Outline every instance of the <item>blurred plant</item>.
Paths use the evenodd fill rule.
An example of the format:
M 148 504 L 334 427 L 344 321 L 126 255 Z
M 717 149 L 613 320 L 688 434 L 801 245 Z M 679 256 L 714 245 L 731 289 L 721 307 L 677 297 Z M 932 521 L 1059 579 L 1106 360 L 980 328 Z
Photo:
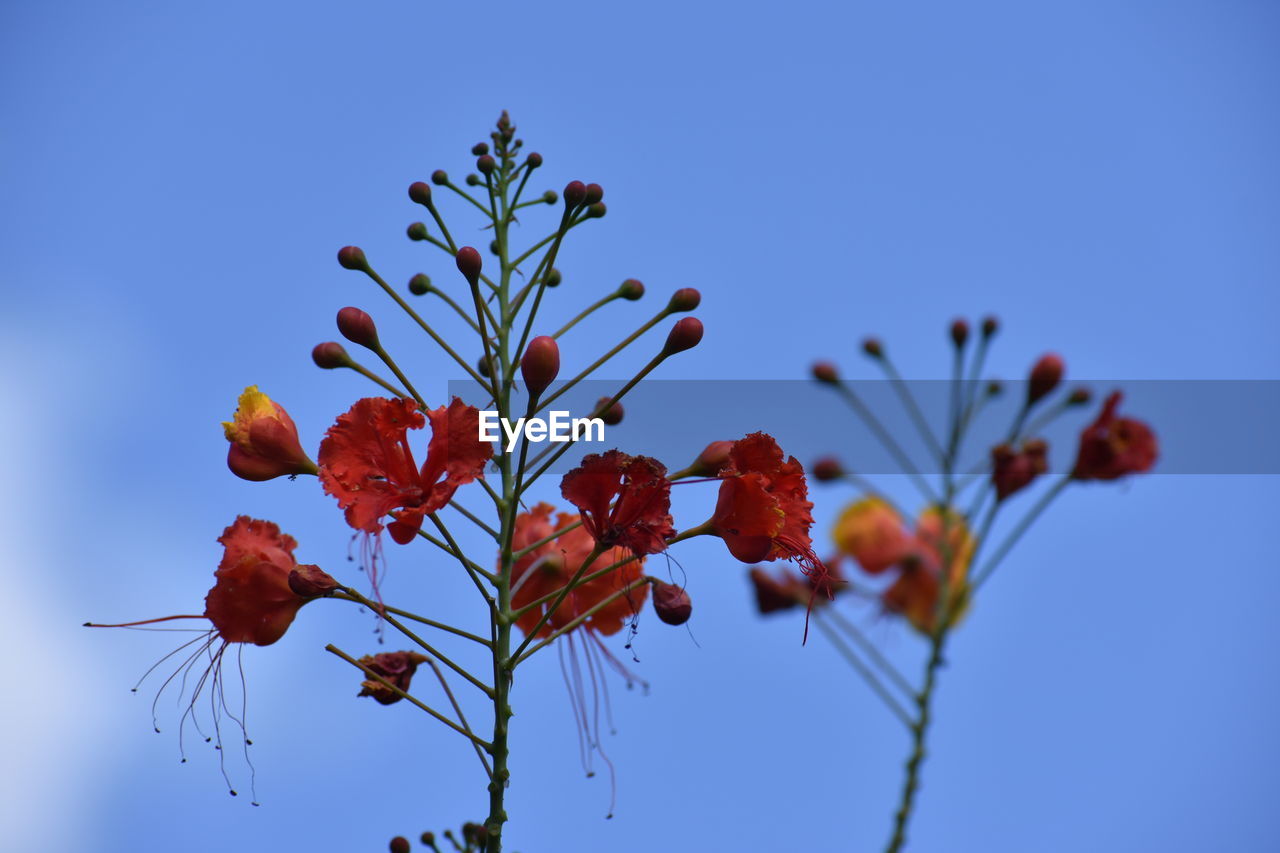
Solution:
M 632 678 L 602 642 L 636 620 L 652 586 L 655 611 L 663 623 L 683 624 L 692 612 L 686 590 L 643 573 L 644 559 L 694 535 L 720 536 L 741 561 L 794 560 L 817 589 L 829 589 L 825 568 L 813 553 L 808 533 L 812 522 L 803 469 L 764 433 L 713 443 L 690 465 L 671 475 L 660 461 L 615 450 L 587 456 L 561 480 L 561 495 L 578 513 L 556 513 L 550 503 L 525 501 L 574 441 L 530 453 L 531 429 L 520 442 L 487 439 L 480 410 L 458 398 L 433 408 L 393 358 L 368 312 L 347 306 L 336 314 L 342 336 L 374 354 L 391 376 L 359 363 L 337 341 L 318 344 L 311 355 L 320 368 L 352 370 L 391 395 L 359 399 L 329 428 L 313 463 L 288 412 L 255 387 L 246 389 L 226 430 L 229 469 L 247 481 L 313 475 L 339 506 L 360 545 L 361 567 L 369 576 L 370 596 L 291 556 L 297 544 L 271 523 L 240 517 L 222 536 L 226 550 L 203 614 L 166 617 L 110 627 L 139 626 L 174 619 L 208 619 L 213 627 L 173 653 L 188 655 L 160 692 L 176 681 L 182 693 L 198 668 L 178 737 L 189 720 L 198 729 L 197 700 L 207 698 L 220 756 L 224 716 L 243 728 L 244 714 L 230 711 L 221 676 L 221 661 L 231 644 L 271 645 L 281 638 L 302 606 L 322 598 L 365 607 L 415 646 L 405 650 L 356 657 L 330 643 L 326 649 L 361 672 L 360 694 L 387 706 L 406 700 L 473 745 L 488 790 L 487 819 L 462 831 L 466 847 L 445 834 L 458 849 L 498 852 L 503 845 L 514 673 L 535 654 L 556 643 L 567 672 L 585 763 L 600 749 L 598 703 L 587 703 L 584 691 L 600 689 L 606 665 Z M 466 283 L 456 294 L 419 272 L 407 281 L 410 295 L 439 299 L 441 309 L 459 316 L 472 333 L 467 343 L 449 343 L 375 269 L 361 249 L 348 245 L 337 253 L 341 267 L 367 275 L 475 384 L 477 399 L 507 425 L 534 418 L 665 318 L 697 309 L 701 296 L 693 288 L 678 289 L 659 311 L 568 380 L 558 383 L 561 337 L 614 300 L 639 301 L 646 288 L 633 278 L 596 300 L 551 335 L 533 336 L 541 301 L 563 280 L 554 262 L 570 232 L 607 214 L 600 185 L 572 181 L 560 192 L 526 197 L 526 185 L 543 161 L 537 152 L 519 156 L 523 145 L 505 112 L 489 139 L 472 147 L 476 170 L 458 187 L 442 169 L 408 188 L 409 199 L 425 208 L 432 222 L 410 224 L 407 236 L 447 253 Z M 476 588 L 475 624 L 469 627 L 385 603 L 383 529 L 401 546 L 420 540 L 445 553 Z M 609 426 L 623 419 L 622 398 L 668 358 L 700 344 L 704 327 L 694 316 L 675 321 L 661 347 L 639 372 L 588 413 Z M 677 533 L 670 512 L 670 485 L 678 480 L 718 483 L 718 500 L 711 519 Z M 480 251 L 457 243 L 438 204 L 438 192 L 479 212 L 497 269 L 486 274 Z M 516 213 L 562 203 L 558 226 L 526 248 L 515 248 Z M 449 709 L 435 708 L 410 692 L 416 671 L 425 666 L 442 689 Z M 468 554 L 453 533 L 460 523 L 489 540 L 497 558 Z M 485 666 L 471 669 L 437 642 L 485 650 Z M 472 700 L 488 704 L 488 731 L 472 726 L 463 709 Z M 418 465 L 409 435 L 430 426 L 425 461 Z M 459 681 L 468 692 L 460 700 L 452 687 Z M 440 634 L 429 642 L 416 632 Z
M 937 680 L 951 631 L 960 623 L 981 588 L 1028 529 L 1070 484 L 1094 480 L 1109 481 L 1151 469 L 1158 455 L 1156 437 L 1143 422 L 1117 416 L 1120 392 L 1111 393 L 1096 420 L 1083 429 L 1071 472 L 1055 478 L 1048 474 L 1048 443 L 1038 435 L 1066 411 L 1086 405 L 1091 395 L 1083 388 L 1055 396 L 1065 374 L 1062 358 L 1049 353 L 1031 368 L 1024 398 L 1006 434 L 994 443 L 982 464 L 962 471 L 959 461 L 970 430 L 983 408 L 1002 392 L 1001 383 L 980 381 L 990 342 L 999 328 L 995 317 L 983 319 L 974 353 L 969 353 L 970 328 L 965 320 L 955 320 L 949 329 L 953 352 L 946 421 L 937 433 L 878 339 L 867 339 L 861 348 L 882 370 L 931 458 L 923 470 L 940 472 L 936 478 L 926 476 L 874 410 L 829 361 L 813 365 L 813 378 L 846 401 L 918 490 L 926 505 L 912 524 L 888 495 L 834 456 L 815 461 L 812 470 L 819 482 L 852 484 L 863 494 L 839 515 L 832 533 L 839 556 L 829 562 L 833 579 L 841 558 L 851 557 L 863 574 L 854 581 L 840 577 L 833 589 L 837 596 L 875 602 L 880 613 L 902 618 L 927 644 L 922 680 L 916 685 L 835 605 L 812 608 L 813 622 L 855 671 L 910 732 L 911 743 L 900 800 L 886 851 L 893 853 L 904 847 L 919 783 Z M 812 581 L 784 572 L 778 576 L 757 568 L 749 573 L 761 614 L 828 604 L 828 596 L 814 597 Z M 1015 496 L 1043 478 L 1040 496 L 993 548 L 986 547 L 996 519 Z

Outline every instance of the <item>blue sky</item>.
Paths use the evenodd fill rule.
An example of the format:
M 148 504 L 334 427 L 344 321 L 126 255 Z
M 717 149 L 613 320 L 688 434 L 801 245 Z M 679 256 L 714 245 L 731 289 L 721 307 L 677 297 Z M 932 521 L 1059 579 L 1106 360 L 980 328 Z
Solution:
M 179 767 L 173 703 L 162 702 L 162 735 L 151 734 L 146 699 L 127 690 L 176 635 L 86 631 L 79 623 L 179 613 L 199 605 L 219 555 L 214 539 L 239 511 L 276 520 L 299 539 L 301 558 L 346 573 L 347 528 L 314 483 L 245 484 L 225 472 L 220 428 L 242 386 L 255 382 L 290 409 L 310 445 L 365 386 L 315 369 L 306 356 L 345 304 L 367 307 L 426 393 L 442 397 L 456 372 L 357 276 L 336 267 L 335 249 L 357 242 L 396 283 L 421 270 L 447 281 L 443 260 L 402 235 L 417 214 L 403 190 L 438 166 L 463 175 L 470 149 L 504 107 L 545 162 L 547 188 L 576 177 L 604 184 L 610 213 L 570 245 L 550 317 L 568 316 L 627 276 L 645 281 L 653 303 L 681 285 L 701 288 L 707 336 L 665 378 L 797 379 L 821 356 L 871 378 L 855 350 L 865 333 L 885 338 L 906 376 L 943 378 L 950 318 L 996 311 L 1004 322 L 991 370 L 1014 379 L 1044 350 L 1062 352 L 1072 377 L 1122 379 L 1276 379 L 1280 190 L 1276 8 L 1264 3 L 879 4 L 647 4 L 634 10 L 587 3 L 479 8 L 462 4 L 97 4 L 10 4 L 0 15 L 0 179 L 4 188 L 0 333 L 9 489 L 0 518 L 7 554 L 3 824 L 18 846 L 91 850 L 384 849 L 387 837 L 482 818 L 479 772 L 464 743 L 409 708 L 354 700 L 358 680 L 323 645 L 373 651 L 369 619 L 327 601 L 308 608 L 281 644 L 245 653 L 261 810 L 227 797 L 207 749 Z M 1165 474 L 1069 492 L 996 577 L 956 637 L 944 678 L 912 850 L 1275 850 L 1279 690 L 1275 655 L 1274 477 Z M 696 605 L 692 634 L 647 621 L 637 644 L 650 695 L 615 690 L 618 811 L 607 822 L 608 784 L 583 778 L 555 658 L 537 663 L 519 686 L 510 810 L 516 851 L 696 849 L 708 837 L 727 850 L 880 849 L 899 784 L 905 736 L 821 641 L 799 646 L 800 619 L 755 617 L 741 568 L 713 541 L 676 549 Z M 391 590 L 435 613 L 465 612 L 467 588 L 425 549 L 392 564 Z M 565 367 L 585 364 L 654 309 L 622 304 L 565 340 Z M 923 651 L 904 629 L 856 614 L 904 666 Z M 701 521 L 715 498 L 692 488 L 677 495 L 677 525 Z M 851 493 L 818 491 L 819 537 Z M 851 418 L 831 422 L 831 451 L 865 440 Z M 760 415 L 801 423 L 827 404 L 816 389 L 813 404 Z M 614 364 L 615 378 L 647 360 L 657 338 Z M 671 411 L 692 448 L 714 438 Z

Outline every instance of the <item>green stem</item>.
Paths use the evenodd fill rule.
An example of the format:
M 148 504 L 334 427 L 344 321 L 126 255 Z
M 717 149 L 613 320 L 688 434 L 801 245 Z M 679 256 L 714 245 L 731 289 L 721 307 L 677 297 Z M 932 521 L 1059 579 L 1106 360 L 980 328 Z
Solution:
M 906 841 L 906 830 L 912 814 L 919 785 L 921 766 L 926 755 L 926 742 L 928 729 L 931 719 L 931 705 L 938 670 L 943 662 L 943 651 L 948 633 L 943 629 L 932 637 L 930 657 L 926 666 L 924 686 L 916 698 L 917 715 L 912 725 L 912 749 L 905 766 L 905 779 L 898 808 L 895 814 L 893 833 L 884 853 L 899 853 Z

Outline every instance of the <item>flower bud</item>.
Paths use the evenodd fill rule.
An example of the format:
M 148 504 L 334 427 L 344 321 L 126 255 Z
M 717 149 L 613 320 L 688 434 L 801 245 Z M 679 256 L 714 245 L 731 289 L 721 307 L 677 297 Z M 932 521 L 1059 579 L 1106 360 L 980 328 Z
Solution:
M 663 356 L 669 356 L 696 347 L 702 338 L 704 331 L 703 324 L 696 317 L 685 317 L 680 320 L 672 327 L 662 351 Z
M 435 843 L 435 834 L 430 831 L 422 832 L 420 839 L 422 844 L 428 846 L 433 846 Z
M 541 166 L 543 162 L 542 156 L 536 152 L 530 152 L 526 158 L 526 163 L 529 169 L 535 169 Z
M 402 836 L 392 838 L 389 844 L 389 849 L 390 853 L 410 853 L 411 847 L 409 840 Z
M 307 455 L 301 446 L 296 426 L 286 410 L 255 386 L 248 386 L 240 396 L 232 420 L 222 424 L 225 436 L 229 444 L 227 462 L 229 469 L 240 478 L 252 481 L 263 481 L 278 477 L 317 473 L 316 465 Z
M 431 176 L 431 182 L 436 185 L 441 186 L 446 185 L 449 179 L 446 171 L 442 169 L 436 169 Z
M 497 239 L 493 239 L 489 245 L 489 249 L 492 255 L 496 256 L 500 256 L 501 250 L 500 244 Z
M 840 479 L 844 474 L 840 461 L 834 457 L 828 456 L 819 459 L 815 461 L 811 469 L 815 480 L 822 482 L 830 482 Z
M 341 334 L 350 341 L 373 350 L 379 349 L 379 342 L 375 324 L 370 316 L 360 309 L 348 306 L 340 310 L 337 315 L 337 325 Z
M 555 191 L 547 190 L 542 197 L 543 202 L 549 205 L 553 205 L 558 201 L 559 197 Z
M 968 339 L 970 329 L 967 321 L 962 318 L 957 318 L 951 322 L 949 331 L 950 336 L 955 347 L 959 349 L 964 347 Z
M 359 247 L 351 246 L 346 246 L 339 250 L 337 257 L 340 264 L 344 269 L 362 271 L 368 268 L 366 256 Z
M 988 397 L 996 397 L 1003 393 L 1003 384 L 998 380 L 990 380 L 986 387 L 986 393 Z
M 476 156 L 487 155 L 489 151 L 489 147 L 487 143 L 483 142 L 479 142 L 471 148 L 471 153 Z
M 406 232 L 409 239 L 415 241 L 422 241 L 427 239 L 429 233 L 426 224 L 422 222 L 414 222 L 407 227 Z
M 556 287 L 561 283 L 562 279 L 560 271 L 553 267 L 545 276 L 545 285 L 548 287 Z
M 489 357 L 481 356 L 477 361 L 477 369 L 481 376 L 487 378 L 491 378 L 490 363 Z
M 334 369 L 349 366 L 352 362 L 348 354 L 338 342 L 323 342 L 314 347 L 312 353 L 313 362 L 322 369 Z
M 430 185 L 422 181 L 418 181 L 411 184 L 408 189 L 409 198 L 415 203 L 425 206 L 431 206 L 432 191 Z
M 811 373 L 814 379 L 820 382 L 831 384 L 835 384 L 839 382 L 839 376 L 836 366 L 830 362 L 823 361 L 814 363 L 811 369 Z
M 983 318 L 981 325 L 981 332 L 984 339 L 989 339 L 999 330 L 999 323 L 998 318 L 993 315 L 989 315 Z
M 429 292 L 431 285 L 431 281 L 430 277 L 422 273 L 418 273 L 411 278 L 408 284 L 408 288 L 411 294 L 421 296 Z
M 336 580 L 317 566 L 308 564 L 300 564 L 290 571 L 288 578 L 288 585 L 295 594 L 305 598 L 313 598 L 331 595 L 340 586 Z
M 1067 399 L 1067 405 L 1074 406 L 1084 405 L 1090 402 L 1092 394 L 1088 388 L 1080 387 L 1073 389 Z
M 480 185 L 483 183 L 479 175 L 472 173 L 468 173 L 464 179 L 465 185 L 474 187 Z
M 878 359 L 883 357 L 884 351 L 883 345 L 879 339 L 873 337 L 869 337 L 863 340 L 862 347 L 864 353 L 870 357 Z
M 530 341 L 521 360 L 521 371 L 527 388 L 532 396 L 540 395 L 554 380 L 558 374 L 560 363 L 559 349 L 555 339 L 549 336 L 537 336 Z
M 601 409 L 613 398 L 609 397 L 602 397 L 597 402 L 594 411 L 598 412 L 598 416 L 606 426 L 615 426 L 623 420 L 624 414 L 624 410 L 621 402 L 616 402 L 611 406 L 606 409 Z
M 486 153 L 478 157 L 476 164 L 478 171 L 487 176 L 493 173 L 496 167 L 496 160 L 490 155 Z
M 1028 385 L 1027 406 L 1032 405 L 1050 393 L 1061 381 L 1064 371 L 1064 363 L 1060 356 L 1050 353 L 1041 357 L 1034 365 L 1029 375 Z
M 603 189 L 599 184 L 591 183 L 586 185 L 585 190 L 585 194 L 583 203 L 589 206 L 598 203 L 602 200 L 604 193 Z
M 686 590 L 674 584 L 669 584 L 656 579 L 651 579 L 653 590 L 653 608 L 659 619 L 669 625 L 681 625 L 688 621 L 691 615 L 692 607 L 691 600 Z
M 473 287 L 477 284 L 482 268 L 482 260 L 480 254 L 474 247 L 464 246 L 458 250 L 456 257 L 456 266 Z
M 734 442 L 727 440 L 710 442 L 699 455 L 690 467 L 690 473 L 696 476 L 708 477 L 717 475 L 728 466 Z
M 603 218 L 607 211 L 606 205 L 602 202 L 598 202 L 588 206 L 586 212 L 588 218 Z
M 619 296 L 630 301 L 636 301 L 643 297 L 645 290 L 644 286 L 638 279 L 626 279 L 620 286 L 618 292 Z
M 695 288 L 681 288 L 672 295 L 668 305 L 668 311 L 672 313 L 693 311 L 699 306 L 701 298 L 700 292 Z
M 580 181 L 575 180 L 568 183 L 565 187 L 562 193 L 566 206 L 571 209 L 582 205 L 586 195 L 586 185 Z

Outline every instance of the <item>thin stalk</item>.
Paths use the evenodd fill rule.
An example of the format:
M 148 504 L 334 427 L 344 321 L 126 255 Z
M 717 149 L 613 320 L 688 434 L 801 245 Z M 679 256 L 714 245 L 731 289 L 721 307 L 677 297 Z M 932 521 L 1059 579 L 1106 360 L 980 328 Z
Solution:
M 487 647 L 491 646 L 489 641 L 479 636 L 453 626 L 430 619 L 408 611 L 385 605 L 375 605 L 379 611 L 384 611 L 455 635 L 472 641 Z M 351 597 L 341 592 L 335 592 L 330 597 L 339 600 L 348 601 L 366 606 L 367 599 Z
M 1067 476 L 1060 479 L 1043 494 L 1040 499 L 1017 524 L 983 567 L 974 575 L 973 588 L 975 592 L 984 584 L 1003 559 L 1030 527 L 1056 498 L 1072 481 L 1071 477 Z
M 905 779 L 898 808 L 895 814 L 893 833 L 884 853 L 898 853 L 904 846 L 906 839 L 906 828 L 912 813 L 919 785 L 920 769 L 926 754 L 926 737 L 931 718 L 931 705 L 938 672 L 943 660 L 943 651 L 948 633 L 944 628 L 932 638 L 930 656 L 926 665 L 924 686 L 916 698 L 917 716 L 911 726 L 912 734 L 912 749 L 905 766 Z
M 568 322 L 551 336 L 557 339 L 567 332 L 582 320 L 589 316 L 597 310 L 615 300 L 621 297 L 616 290 L 593 303 Z
M 892 362 L 886 354 L 875 359 L 881 366 L 912 420 L 917 430 L 928 445 L 938 464 L 943 464 L 944 456 L 943 449 L 928 424 L 914 396 Z
M 894 458 L 896 462 L 914 483 L 927 501 L 936 503 L 937 499 L 933 490 L 902 448 L 856 393 L 841 380 L 834 384 L 838 392 Z
M 442 672 L 433 659 L 428 657 L 427 661 L 451 704 L 463 729 L 472 737 L 472 743 L 478 757 L 488 776 L 492 779 L 492 768 L 481 745 L 484 742 L 474 735 L 462 709 Z
M 812 621 L 829 640 L 841 655 L 867 683 L 886 706 L 908 729 L 914 725 L 911 715 L 907 712 L 870 667 L 845 643 L 843 639 L 825 620 L 820 608 L 815 608 Z

